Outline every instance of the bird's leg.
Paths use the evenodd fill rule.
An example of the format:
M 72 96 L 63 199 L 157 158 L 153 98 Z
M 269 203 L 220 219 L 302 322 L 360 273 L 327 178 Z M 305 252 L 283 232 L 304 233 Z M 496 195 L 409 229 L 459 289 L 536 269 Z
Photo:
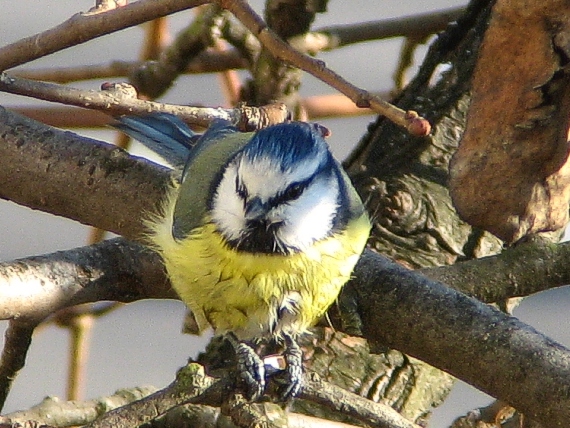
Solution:
M 301 388 L 303 379 L 302 350 L 294 338 L 287 334 L 283 334 L 285 342 L 285 346 L 284 355 L 287 365 L 283 373 L 280 377 L 280 385 L 278 389 L 279 397 L 284 401 L 294 398 L 299 392 Z
M 237 365 L 237 371 L 240 381 L 244 387 L 246 397 L 251 401 L 257 401 L 264 393 L 266 384 L 265 377 L 265 369 L 263 361 L 249 344 L 238 340 L 236 336 L 230 333 L 227 336 L 228 341 L 232 344 L 236 355 Z

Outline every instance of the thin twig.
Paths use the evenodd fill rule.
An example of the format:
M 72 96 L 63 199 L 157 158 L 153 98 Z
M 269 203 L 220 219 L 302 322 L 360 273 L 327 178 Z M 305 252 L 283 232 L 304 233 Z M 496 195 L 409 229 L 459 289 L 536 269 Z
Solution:
M 6 399 L 10 391 L 13 381 L 18 373 L 24 366 L 27 353 L 32 339 L 32 335 L 38 322 L 31 320 L 18 321 L 14 319 L 10 321 L 8 328 L 5 333 L 5 339 L 4 346 L 0 360 L 0 411 L 3 407 Z
M 124 77 L 128 76 L 136 69 L 141 67 L 144 63 L 140 61 L 111 61 L 113 62 L 102 64 L 93 64 L 64 67 L 29 69 L 17 69 L 11 70 L 10 75 L 33 80 L 47 81 L 57 83 L 67 83 L 75 81 L 86 80 Z M 247 63 L 240 55 L 236 49 L 232 49 L 222 52 L 215 52 L 211 48 L 202 52 L 190 62 L 186 68 L 185 73 L 192 74 L 221 72 L 230 69 L 239 69 L 247 67 Z
M 217 119 L 228 120 L 242 130 L 250 131 L 276 123 L 280 123 L 288 119 L 289 115 L 284 105 L 278 104 L 261 107 L 254 107 L 244 106 L 232 109 L 179 106 L 137 99 L 136 89 L 127 84 L 104 84 L 102 91 L 76 89 L 52 83 L 40 82 L 9 76 L 4 73 L 0 73 L 0 91 L 33 97 L 39 99 L 73 105 L 86 108 L 102 110 L 111 115 L 140 114 L 147 114 L 151 112 L 164 112 L 174 114 L 192 124 L 207 127 L 212 121 Z
M 45 107 L 10 107 L 10 110 L 51 126 L 61 128 L 98 128 L 108 126 L 111 121 L 109 116 L 97 111 L 64 106 L 60 107 L 54 106 L 47 106 Z M 352 101 L 342 94 L 327 94 L 325 95 L 317 95 L 304 98 L 301 102 L 310 120 L 317 120 L 322 118 L 345 117 L 351 117 L 359 115 L 371 115 L 375 113 L 369 109 L 357 108 Z
M 0 49 L 0 72 L 31 61 L 69 47 L 84 43 L 97 37 L 130 27 L 180 11 L 198 6 L 209 2 L 205 0 L 140 0 L 107 12 L 96 14 L 77 14 L 61 24 L 48 30 L 20 40 Z
M 461 7 L 457 7 L 435 12 L 387 20 L 381 20 L 363 23 L 324 27 L 309 33 L 300 40 L 290 41 L 296 45 L 300 42 L 303 51 L 316 52 L 322 50 L 329 50 L 357 43 L 393 37 L 405 37 L 429 34 L 442 30 L 448 22 L 454 20 L 465 10 Z M 124 77 L 129 75 L 135 69 L 143 64 L 137 61 L 113 61 L 106 64 L 94 64 L 33 69 L 13 70 L 12 75 L 29 79 L 47 81 L 58 83 L 68 83 L 73 81 Z M 247 62 L 237 49 L 228 49 L 220 52 L 213 48 L 209 48 L 190 61 L 184 73 L 190 74 L 220 72 L 230 69 L 239 69 L 247 67 Z
M 80 315 L 73 314 L 73 318 L 68 325 L 68 330 L 71 337 L 69 353 L 70 351 L 70 356 L 68 366 L 66 396 L 67 400 L 79 400 L 83 398 L 83 392 L 86 381 L 86 368 L 89 352 L 92 329 L 95 318 L 93 314 L 87 313 Z
M 330 69 L 321 61 L 312 58 L 299 52 L 275 35 L 249 5 L 248 3 L 241 0 L 218 0 L 220 6 L 232 12 L 260 41 L 274 56 L 309 73 L 338 90 L 353 100 L 358 107 L 368 107 L 387 117 L 391 121 L 405 128 L 412 134 L 418 136 L 428 135 L 431 131 L 431 126 L 428 121 L 421 117 L 416 112 L 403 110 L 362 89 L 355 86 Z
M 357 43 L 396 37 L 405 37 L 422 38 L 428 35 L 444 30 L 448 23 L 457 19 L 464 13 L 466 7 L 456 7 L 433 12 L 402 17 L 345 25 L 341 25 L 325 27 L 315 30 L 312 34 L 315 36 L 321 35 L 326 36 L 327 43 L 320 46 L 320 50 L 329 50 Z

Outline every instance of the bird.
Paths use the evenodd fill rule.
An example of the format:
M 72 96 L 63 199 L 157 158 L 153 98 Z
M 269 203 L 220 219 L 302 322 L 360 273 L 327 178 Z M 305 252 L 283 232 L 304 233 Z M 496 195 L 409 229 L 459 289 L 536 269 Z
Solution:
M 157 212 L 149 214 L 146 223 L 150 245 L 161 257 L 173 288 L 192 312 L 201 330 L 212 327 L 215 334 L 225 336 L 235 350 L 239 379 L 249 399 L 258 400 L 265 392 L 269 376 L 262 358 L 254 349 L 261 340 L 282 344 L 286 363 L 279 395 L 284 401 L 298 394 L 302 384 L 302 353 L 296 340 L 319 320 L 336 300 L 344 284 L 350 279 L 355 265 L 367 242 L 371 226 L 365 207 L 340 163 L 334 158 L 325 139 L 329 131 L 319 124 L 291 121 L 274 125 L 252 132 L 240 132 L 229 121 L 217 120 L 200 136 L 196 136 L 184 122 L 177 117 L 166 113 L 155 113 L 142 116 L 121 116 L 113 126 L 165 154 L 181 172 L 169 189 Z M 180 155 L 185 152 L 187 157 L 180 162 Z

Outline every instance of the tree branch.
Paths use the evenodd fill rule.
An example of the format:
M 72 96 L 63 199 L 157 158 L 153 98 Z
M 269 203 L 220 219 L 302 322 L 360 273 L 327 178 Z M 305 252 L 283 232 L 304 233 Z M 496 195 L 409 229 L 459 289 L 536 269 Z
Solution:
M 305 377 L 304 383 L 300 393 L 299 398 L 322 404 L 330 408 L 359 420 L 367 424 L 374 426 L 394 428 L 419 428 L 419 426 L 403 418 L 401 414 L 388 405 L 377 403 L 364 397 L 359 396 L 349 392 L 333 384 L 321 380 L 318 376 L 313 374 Z
M 422 269 L 421 273 L 432 279 L 449 285 L 457 290 L 487 303 L 492 303 L 515 297 L 523 297 L 553 288 L 570 284 L 570 242 L 555 244 L 545 241 L 539 240 L 526 243 L 510 248 L 499 255 L 457 263 L 453 265 Z
M 57 51 L 86 41 L 99 36 L 174 12 L 207 3 L 203 0 L 185 1 L 161 0 L 160 4 L 153 0 L 141 0 L 124 7 L 97 14 L 76 15 L 64 23 L 45 32 L 19 41 L 0 49 L 0 71 L 10 68 Z M 220 6 L 232 12 L 260 41 L 274 56 L 310 73 L 352 99 L 358 107 L 372 108 L 397 124 L 407 129 L 411 134 L 419 136 L 429 135 L 432 125 L 413 111 L 406 112 L 377 97 L 353 85 L 326 67 L 322 61 L 318 61 L 300 53 L 274 35 L 259 16 L 245 2 L 218 0 Z M 5 91 L 16 93 L 15 78 L 8 78 L 4 76 L 0 80 Z M 117 105 L 116 100 L 109 100 L 109 105 L 112 110 L 117 109 L 128 114 Z M 85 105 L 86 100 L 82 100 L 80 105 Z M 73 95 L 70 100 L 77 102 Z
M 99 111 L 74 107 L 60 106 L 49 106 L 45 107 L 10 107 L 10 110 L 47 125 L 59 128 L 97 128 L 108 126 L 112 119 L 107 115 Z M 307 97 L 301 100 L 302 105 L 310 120 L 316 120 L 324 118 L 339 117 L 362 115 L 371 115 L 375 113 L 369 109 L 357 108 L 351 100 L 341 94 L 330 94 L 326 95 L 318 95 Z
M 104 13 L 94 14 L 77 14 L 61 24 L 53 28 L 10 44 L 0 49 L 0 72 L 31 61 L 69 47 L 83 43 L 103 35 L 107 34 L 186 9 L 192 8 L 209 2 L 205 0 L 140 0 Z
M 41 320 L 61 309 L 84 303 L 92 303 L 104 300 L 127 302 L 150 298 L 177 298 L 166 278 L 158 255 L 133 242 L 126 241 L 120 237 L 85 247 L 17 260 L 18 261 L 0 263 L 0 319 Z
M 142 159 L 130 156 L 123 150 L 106 143 L 82 137 L 51 128 L 10 112 L 0 107 L 0 158 L 2 167 L 0 171 L 0 197 L 29 207 L 69 218 L 132 238 L 139 236 L 143 228 L 140 216 L 132 216 L 133 212 L 143 212 L 155 209 L 160 196 L 165 191 L 170 175 L 169 170 Z
M 66 83 L 83 80 L 118 78 L 123 78 L 130 75 L 134 70 L 139 68 L 146 62 L 142 61 L 113 61 L 106 64 L 94 64 L 64 67 L 41 68 L 35 69 L 17 69 L 10 72 L 12 76 L 33 80 L 49 81 L 56 83 Z M 221 72 L 230 69 L 241 69 L 247 66 L 246 62 L 235 49 L 219 52 L 209 49 L 202 52 L 190 61 L 184 72 L 191 74 L 212 73 Z
M 396 124 L 405 128 L 413 135 L 422 136 L 429 135 L 432 126 L 423 118 L 411 111 L 406 112 L 370 93 L 355 86 L 325 66 L 323 62 L 312 58 L 299 52 L 278 37 L 269 29 L 265 23 L 246 2 L 239 0 L 217 0 L 220 6 L 230 11 L 257 37 L 267 50 L 280 59 L 311 74 L 352 99 L 358 107 L 368 107 L 383 115 Z
M 515 319 L 481 303 L 370 252 L 365 252 L 355 271 L 355 280 L 345 288 L 356 291 L 355 304 L 363 321 L 365 337 L 377 346 L 391 346 L 445 370 L 491 394 L 506 401 L 529 416 L 553 427 L 565 425 L 570 416 L 570 355 L 568 350 Z M 143 226 L 135 213 L 152 211 L 157 201 L 161 198 L 170 176 L 163 169 L 125 154 L 108 156 L 109 148 L 102 143 L 71 136 L 4 112 L 0 121 L 0 133 L 5 141 L 0 147 L 11 146 L 19 156 L 0 154 L 3 163 L 0 174 L 13 170 L 0 177 L 0 193 L 5 197 L 10 188 L 16 188 L 12 195 L 21 199 L 35 198 L 34 193 L 42 193 L 43 187 L 52 185 L 54 175 L 36 178 L 47 167 L 40 167 L 46 152 L 36 149 L 35 145 L 57 144 L 57 139 L 66 143 L 67 151 L 65 158 L 53 158 L 49 167 L 50 171 L 61 171 L 60 185 L 56 186 L 58 198 L 69 198 L 68 192 L 91 196 L 62 205 L 54 199 L 46 198 L 40 207 L 52 209 L 53 204 L 59 207 L 59 215 L 75 214 L 79 220 L 101 227 L 108 224 L 109 208 L 119 201 L 121 221 L 113 224 L 117 233 L 124 231 L 133 236 L 139 236 Z M 136 246 L 113 242 L 116 248 L 93 259 L 106 258 L 115 271 L 109 278 L 115 277 L 106 300 L 133 299 L 160 295 L 165 290 L 156 284 L 167 288 L 164 277 L 153 279 L 151 289 L 146 289 L 145 280 L 154 275 L 165 275 L 157 270 L 156 259 L 144 261 Z M 107 189 L 106 199 L 93 203 L 98 196 L 85 192 L 86 185 L 76 167 L 86 152 L 93 160 L 102 155 L 109 162 L 120 157 L 123 167 L 129 162 L 146 173 L 127 174 L 123 172 L 118 178 L 111 173 L 100 176 L 99 186 Z M 61 293 L 69 304 L 104 298 L 96 291 L 105 288 L 95 284 L 88 284 L 82 289 L 67 289 L 69 294 Z M 116 285 L 128 283 L 129 274 L 116 257 L 134 260 L 142 265 L 136 267 L 141 283 L 133 280 L 134 291 Z M 23 294 L 17 295 L 23 282 L 17 279 L 15 283 L 3 282 L 17 292 L 13 306 L 25 308 Z M 107 215 L 93 218 L 90 211 L 99 204 Z M 41 315 L 52 310 L 45 303 L 39 306 Z M 3 318 L 12 318 L 22 312 L 3 312 Z M 75 211 L 75 203 L 85 203 L 88 208 Z M 101 283 L 107 274 L 100 270 L 96 276 Z M 151 181 L 156 183 L 143 191 L 137 190 Z M 27 173 L 21 177 L 12 178 L 12 174 L 20 174 L 19 167 Z M 25 193 L 25 185 L 37 190 Z M 65 254 L 59 254 L 61 259 L 68 263 Z M 47 261 L 35 259 L 38 266 Z M 41 289 L 25 295 L 26 299 Z M 17 153 L 17 147 L 26 149 Z M 35 180 L 26 180 L 26 174 Z M 46 290 L 53 286 L 45 283 Z M 115 184 L 119 179 L 123 186 Z M 55 306 L 64 304 L 61 300 Z
M 307 34 L 300 40 L 291 42 L 296 46 L 298 42 L 303 44 L 303 51 L 316 52 L 322 50 L 332 50 L 336 48 L 348 46 L 352 44 L 394 37 L 410 37 L 423 36 L 443 30 L 448 23 L 456 19 L 464 12 L 464 7 L 458 7 L 426 14 L 420 14 L 406 17 L 362 23 L 323 27 Z M 58 83 L 67 83 L 80 80 L 115 78 L 128 76 L 143 65 L 145 61 L 113 61 L 106 64 L 93 64 L 64 67 L 12 70 L 11 75 L 27 79 L 47 81 Z M 220 51 L 210 48 L 198 54 L 188 64 L 184 72 L 191 74 L 221 72 L 230 69 L 246 68 L 248 64 L 237 49 L 231 49 L 224 51 Z
M 151 112 L 163 112 L 176 115 L 190 123 L 198 126 L 207 127 L 213 120 L 220 119 L 230 121 L 240 129 L 250 131 L 276 123 L 280 123 L 286 120 L 289 114 L 285 106 L 281 104 L 273 104 L 263 107 L 250 107 L 246 106 L 231 109 L 179 106 L 138 99 L 135 88 L 125 83 L 121 84 L 103 84 L 101 91 L 78 89 L 51 83 L 33 81 L 21 78 L 12 77 L 0 72 L 0 91 L 37 98 L 43 100 L 67 104 L 85 108 L 101 110 L 111 115 L 142 114 L 147 114 Z
M 129 74 L 129 80 L 137 89 L 142 94 L 151 99 L 157 98 L 169 89 L 175 79 L 184 71 L 191 60 L 210 46 L 214 46 L 215 42 L 214 34 L 219 29 L 220 23 L 228 12 L 222 11 L 215 3 L 206 6 L 189 25 L 177 34 L 174 41 L 162 51 L 157 59 L 144 62 Z
M 570 402 L 568 390 L 570 383 L 570 351 L 539 333 L 523 323 L 492 308 L 371 252 L 366 251 L 355 271 L 355 279 L 346 287 L 356 299 L 356 306 L 363 321 L 363 334 L 373 345 L 393 347 L 445 370 L 490 394 L 506 401 L 529 416 L 543 422 L 548 426 L 564 426 L 566 418 L 570 417 Z M 148 252 L 140 251 L 140 247 L 117 239 L 110 244 L 117 249 L 105 255 L 108 272 L 101 271 L 97 279 L 67 298 L 70 304 L 78 302 L 115 299 L 122 295 L 121 300 L 149 297 L 165 297 L 166 279 L 151 279 L 152 275 L 164 274 L 155 261 L 135 268 L 141 281 L 148 281 L 148 285 L 165 284 L 158 290 L 134 282 L 134 291 L 123 283 L 110 281 L 102 286 L 98 282 L 105 283 L 107 275 L 127 279 L 134 274 L 125 271 L 123 258 L 137 261 Z M 543 388 L 553 392 L 545 397 Z
M 522 322 L 478 301 L 371 252 L 365 252 L 355 270 L 355 280 L 346 285 L 356 297 L 355 304 L 362 319 L 364 336 L 375 346 L 389 346 L 416 357 L 457 377 L 491 395 L 507 402 L 531 418 L 539 421 L 550 427 L 565 427 L 570 417 L 570 351 Z
M 389 19 L 380 20 L 354 24 L 326 26 L 316 30 L 303 37 L 306 49 L 312 51 L 330 50 L 358 43 L 374 40 L 379 40 L 396 37 L 402 37 L 421 38 L 445 29 L 446 25 L 455 20 L 465 12 L 465 7 L 456 7 L 439 11 Z M 317 40 L 315 45 L 309 40 Z M 293 45 L 298 46 L 296 40 Z
M 152 387 L 136 387 L 138 388 L 122 389 L 117 391 L 112 395 L 86 401 L 62 401 L 53 397 L 47 397 L 40 403 L 27 410 L 14 412 L 0 417 L 0 428 L 8 424 L 13 427 L 24 425 L 28 421 L 35 421 L 42 425 L 47 424 L 58 427 L 67 426 L 81 426 L 91 422 L 111 409 L 126 405 L 156 392 L 156 389 Z
M 27 353 L 32 339 L 32 335 L 37 325 L 37 321 L 23 321 L 12 319 L 5 333 L 5 338 L 3 350 L 0 359 L 0 412 L 3 407 L 12 385 L 13 381 L 17 375 L 20 369 L 24 367 Z

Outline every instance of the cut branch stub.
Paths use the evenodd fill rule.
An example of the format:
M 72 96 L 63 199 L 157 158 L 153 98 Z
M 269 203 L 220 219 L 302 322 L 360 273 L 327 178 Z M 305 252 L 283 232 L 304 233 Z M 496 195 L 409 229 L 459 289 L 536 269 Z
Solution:
M 472 85 L 472 99 L 465 133 L 459 147 L 450 164 L 450 188 L 453 201 L 461 217 L 473 225 L 488 230 L 511 244 L 528 234 L 561 229 L 568 221 L 568 202 L 570 195 L 570 165 L 568 161 L 568 130 L 570 114 L 570 76 L 567 72 L 570 58 L 570 19 L 567 1 L 559 0 L 521 3 L 513 0 L 498 0 L 480 54 Z

